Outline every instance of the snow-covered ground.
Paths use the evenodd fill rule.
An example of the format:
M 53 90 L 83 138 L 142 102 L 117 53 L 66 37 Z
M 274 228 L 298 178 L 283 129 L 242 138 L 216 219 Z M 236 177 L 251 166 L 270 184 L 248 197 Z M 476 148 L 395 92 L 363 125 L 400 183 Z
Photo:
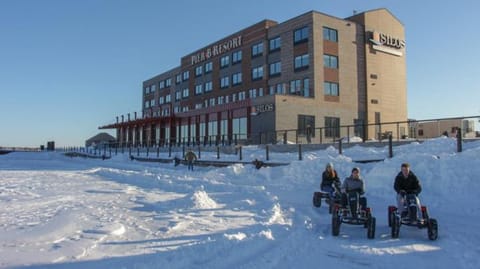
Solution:
M 388 148 L 366 148 L 357 146 L 344 150 L 344 156 L 331 147 L 325 150 L 304 153 L 303 160 L 298 162 L 298 153 L 270 153 L 272 161 L 291 162 L 289 166 L 271 167 L 257 170 L 251 165 L 234 165 L 226 168 L 198 167 L 192 172 L 181 165 L 131 162 L 126 154 L 114 156 L 109 160 L 69 158 L 59 153 L 11 153 L 0 157 L 0 268 L 320 268 L 478 268 L 480 248 L 480 235 L 477 222 L 480 218 L 479 178 L 480 174 L 480 142 L 464 143 L 464 152 L 456 154 L 456 141 L 449 138 L 437 138 L 420 144 L 415 142 L 394 148 L 395 158 L 376 163 L 356 164 L 351 160 L 384 158 L 388 153 Z M 332 162 L 342 178 L 348 176 L 353 166 L 359 166 L 366 183 L 368 201 L 377 220 L 376 237 L 373 241 L 366 238 L 366 230 L 359 226 L 341 225 L 340 237 L 331 236 L 331 218 L 326 207 L 316 208 L 312 206 L 312 193 L 319 188 L 320 176 L 327 162 Z M 393 180 L 403 162 L 409 162 L 423 184 L 423 191 L 420 196 L 422 203 L 428 206 L 431 216 L 437 218 L 439 225 L 439 237 L 437 241 L 428 240 L 426 230 L 402 226 L 399 239 L 392 239 L 387 222 L 387 206 L 394 203 Z M 244 160 L 262 159 L 264 152 L 254 147 L 245 147 Z M 202 159 L 216 158 L 202 152 Z

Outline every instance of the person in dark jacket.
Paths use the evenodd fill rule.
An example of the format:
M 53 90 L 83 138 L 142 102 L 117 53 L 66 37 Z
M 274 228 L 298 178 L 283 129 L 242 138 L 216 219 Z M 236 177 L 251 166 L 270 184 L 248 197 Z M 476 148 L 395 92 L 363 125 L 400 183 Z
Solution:
M 418 207 L 417 212 L 420 212 L 420 207 L 421 209 L 420 202 L 418 196 L 422 190 L 421 185 L 417 177 L 410 169 L 410 165 L 407 163 L 403 163 L 401 166 L 401 170 L 398 174 L 395 179 L 394 185 L 394 189 L 397 194 L 397 202 L 398 208 L 400 212 L 406 214 L 402 211 L 404 211 L 404 206 L 405 198 L 407 194 L 414 194 L 416 198 L 417 206 Z
M 335 197 L 334 193 L 339 193 L 341 183 L 337 173 L 334 168 L 332 163 L 328 163 L 326 166 L 325 170 L 322 174 L 322 181 L 320 186 L 321 190 L 329 193 L 330 197 Z

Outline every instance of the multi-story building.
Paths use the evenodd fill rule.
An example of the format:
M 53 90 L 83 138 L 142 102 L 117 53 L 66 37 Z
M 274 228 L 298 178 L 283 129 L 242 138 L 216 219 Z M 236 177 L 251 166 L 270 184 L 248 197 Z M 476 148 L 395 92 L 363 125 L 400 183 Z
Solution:
M 154 144 L 247 139 L 254 143 L 265 142 L 274 142 L 280 138 L 290 140 L 331 138 L 356 135 L 365 139 L 375 139 L 384 132 L 390 132 L 395 136 L 408 134 L 407 124 L 400 124 L 399 131 L 373 123 L 407 121 L 406 71 L 404 27 L 400 21 L 385 8 L 365 12 L 343 19 L 314 11 L 309 12 L 281 23 L 270 20 L 265 20 L 230 35 L 181 58 L 179 66 L 143 82 L 143 98 L 142 117 L 116 119 L 116 123 L 99 128 L 116 128 L 119 143 Z M 340 128 L 349 124 L 352 128 Z

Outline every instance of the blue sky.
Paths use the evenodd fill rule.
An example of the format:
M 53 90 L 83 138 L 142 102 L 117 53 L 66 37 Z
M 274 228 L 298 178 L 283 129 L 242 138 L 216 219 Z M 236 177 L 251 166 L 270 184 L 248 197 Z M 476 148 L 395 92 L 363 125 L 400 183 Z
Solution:
M 141 110 L 141 86 L 143 81 L 179 65 L 181 57 L 230 34 L 266 18 L 281 22 L 311 10 L 315 10 L 342 18 L 352 15 L 354 9 L 359 12 L 379 8 L 387 8 L 405 24 L 407 48 L 408 118 L 423 119 L 445 117 L 480 115 L 480 55 L 478 47 L 480 43 L 478 13 L 480 2 L 473 0 L 452 1 L 334 0 L 268 0 L 264 1 L 178 0 L 173 1 L 95 0 L 70 1 L 62 0 L 0 0 L 0 146 L 28 146 L 37 147 L 51 140 L 55 141 L 57 146 L 83 145 L 85 140 L 99 132 L 98 126 L 115 122 L 115 116 Z

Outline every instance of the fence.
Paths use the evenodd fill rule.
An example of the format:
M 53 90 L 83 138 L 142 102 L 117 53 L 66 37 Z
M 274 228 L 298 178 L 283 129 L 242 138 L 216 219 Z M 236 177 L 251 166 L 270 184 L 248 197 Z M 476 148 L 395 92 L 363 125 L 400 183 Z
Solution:
M 304 129 L 291 129 L 271 131 L 246 134 L 230 134 L 203 136 L 181 137 L 182 138 L 174 137 L 164 140 L 155 139 L 147 140 L 144 136 L 141 140 L 137 134 L 137 140 L 120 143 L 114 147 L 164 147 L 197 146 L 212 146 L 251 145 L 278 144 L 314 144 L 335 143 L 340 139 L 347 143 L 355 142 L 378 141 L 382 142 L 391 136 L 397 141 L 412 139 L 426 139 L 436 137 L 443 135 L 456 136 L 457 130 L 461 130 L 464 137 L 468 135 L 472 136 L 479 135 L 474 129 L 474 119 L 479 120 L 480 116 L 472 116 L 470 117 L 444 118 L 421 120 L 413 120 L 393 122 L 369 123 L 313 128 L 308 130 Z

